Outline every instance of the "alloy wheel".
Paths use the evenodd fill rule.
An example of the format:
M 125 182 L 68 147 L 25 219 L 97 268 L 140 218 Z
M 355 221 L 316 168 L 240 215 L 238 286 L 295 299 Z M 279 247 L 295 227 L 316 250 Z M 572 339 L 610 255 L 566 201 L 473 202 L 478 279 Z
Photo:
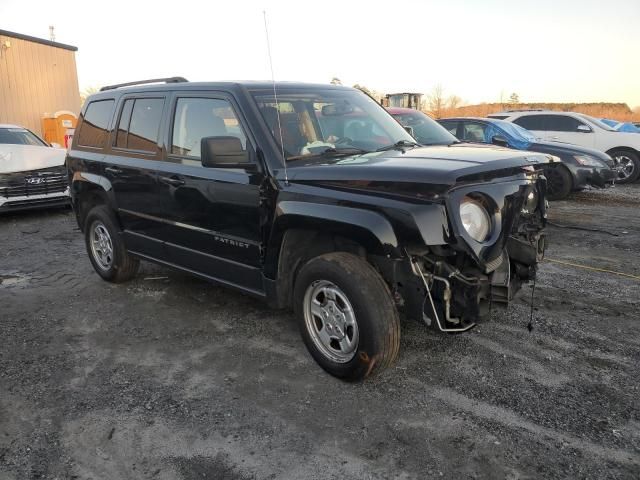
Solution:
M 348 363 L 354 356 L 358 347 L 359 335 L 358 326 L 353 308 L 347 297 L 341 289 L 331 282 L 324 280 L 314 281 L 307 289 L 304 298 L 304 317 L 307 329 L 314 344 L 321 353 L 331 360 L 337 363 Z
M 91 230 L 91 240 L 90 242 L 92 255 L 99 267 L 103 270 L 109 270 L 113 264 L 114 255 L 113 254 L 113 244 L 108 230 L 102 222 L 97 221 L 93 223 Z

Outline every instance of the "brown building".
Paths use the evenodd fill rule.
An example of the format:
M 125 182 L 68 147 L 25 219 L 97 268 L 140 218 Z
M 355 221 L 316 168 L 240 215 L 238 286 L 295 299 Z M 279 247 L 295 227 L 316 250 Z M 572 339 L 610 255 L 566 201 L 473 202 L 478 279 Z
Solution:
M 16 124 L 27 128 L 42 136 L 42 118 L 46 115 L 52 116 L 57 112 L 66 111 L 78 115 L 80 108 L 80 98 L 75 57 L 76 47 L 16 33 L 0 30 L 0 123 Z

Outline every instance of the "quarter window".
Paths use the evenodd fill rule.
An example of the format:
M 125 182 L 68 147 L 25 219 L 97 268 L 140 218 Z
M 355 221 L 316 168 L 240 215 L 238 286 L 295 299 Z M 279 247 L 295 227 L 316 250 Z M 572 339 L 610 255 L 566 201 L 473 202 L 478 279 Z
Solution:
M 235 137 L 240 140 L 243 150 L 247 150 L 247 140 L 238 118 L 228 100 L 207 98 L 179 98 L 177 102 L 173 125 L 171 154 L 185 156 L 200 159 L 201 155 L 201 139 L 207 137 Z
M 103 148 L 106 143 L 108 126 L 111 118 L 114 107 L 114 99 L 104 100 L 94 101 L 89 104 L 85 112 L 81 128 L 78 137 L 78 145 L 97 148 Z

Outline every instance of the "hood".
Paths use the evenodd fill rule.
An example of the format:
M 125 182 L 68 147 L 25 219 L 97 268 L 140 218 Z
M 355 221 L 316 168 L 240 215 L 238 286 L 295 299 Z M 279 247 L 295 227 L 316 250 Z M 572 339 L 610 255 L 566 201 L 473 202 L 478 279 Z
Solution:
M 594 149 L 573 144 L 558 142 L 548 142 L 539 140 L 529 146 L 529 150 L 561 156 L 562 154 L 575 155 L 588 155 L 601 160 L 606 163 L 610 163 L 611 159 L 609 155 L 601 151 Z
M 533 152 L 520 151 L 487 145 L 454 144 L 447 146 L 430 146 L 407 149 L 403 153 L 400 149 L 332 159 L 320 158 L 311 159 L 307 162 L 294 163 L 288 170 L 289 181 L 338 181 L 343 180 L 356 181 L 360 180 L 372 181 L 424 183 L 454 186 L 462 177 L 548 163 L 554 160 L 549 155 Z
M 4 144 L 0 144 L 0 174 L 14 173 L 26 171 L 42 169 L 64 165 L 65 161 L 66 150 L 62 149 L 42 146 L 22 145 Z

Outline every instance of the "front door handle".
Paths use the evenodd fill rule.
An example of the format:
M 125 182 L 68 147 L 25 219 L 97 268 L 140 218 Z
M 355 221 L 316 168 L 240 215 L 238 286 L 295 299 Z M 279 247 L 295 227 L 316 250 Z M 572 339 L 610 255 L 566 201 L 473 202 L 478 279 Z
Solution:
M 181 186 L 185 184 L 185 181 L 179 178 L 175 177 L 161 177 L 159 178 L 160 182 L 173 186 Z
M 122 173 L 122 170 L 116 167 L 106 167 L 105 170 L 106 172 L 114 174 L 118 174 Z

